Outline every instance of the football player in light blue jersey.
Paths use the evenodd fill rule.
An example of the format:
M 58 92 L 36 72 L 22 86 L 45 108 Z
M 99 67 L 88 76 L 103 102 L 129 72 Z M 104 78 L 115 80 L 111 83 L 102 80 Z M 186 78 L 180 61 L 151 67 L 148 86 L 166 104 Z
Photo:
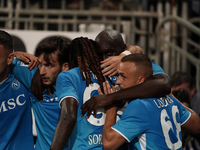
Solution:
M 146 82 L 137 86 L 131 87 L 125 90 L 121 90 L 117 92 L 107 95 L 100 95 L 91 97 L 81 108 L 83 116 L 87 111 L 87 116 L 88 118 L 93 110 L 95 116 L 96 109 L 101 106 L 106 106 L 116 101 L 121 101 L 129 99 L 133 100 L 138 98 L 142 98 L 159 97 L 170 93 L 170 84 L 168 75 L 167 75 L 162 71 L 158 71 L 163 69 L 155 63 L 153 61 L 152 63 L 154 71 L 158 73 L 153 75 L 153 79 Z M 104 75 L 111 75 L 116 74 L 116 70 L 120 61 L 120 59 L 116 59 L 116 57 L 120 57 L 120 58 L 124 57 L 126 53 L 124 54 L 123 50 L 127 50 L 128 46 L 126 46 L 120 33 L 114 30 L 110 29 L 105 29 L 107 30 L 104 30 L 98 34 L 95 40 L 96 41 L 99 54 L 103 56 L 102 60 L 107 59 L 101 62 L 103 63 L 101 67 L 103 67 L 107 66 L 103 71 Z M 131 53 L 141 53 L 141 50 L 137 47 L 135 47 L 131 49 Z M 157 72 L 155 69 L 157 68 L 159 69 Z
M 12 62 L 14 57 L 13 50 L 13 43 L 12 38 L 7 32 L 0 30 L 0 150 L 34 150 L 34 144 L 32 130 L 32 119 L 30 99 L 28 92 L 24 86 L 18 81 L 10 71 L 10 65 Z
M 90 96 L 98 94 L 97 90 L 100 86 L 103 90 L 102 84 L 105 80 L 105 79 L 101 72 L 100 66 L 100 62 L 96 53 L 94 45 L 94 41 L 90 40 L 87 38 L 80 37 L 73 40 L 69 46 L 69 68 L 72 70 L 61 72 L 58 76 L 56 83 L 56 87 L 57 91 L 58 99 L 60 101 L 61 113 L 60 119 L 56 130 L 52 146 L 57 149 L 62 149 L 62 147 L 68 140 L 69 148 L 71 150 L 84 149 L 102 149 L 102 132 L 104 121 L 105 114 L 101 109 L 99 112 L 98 117 L 94 118 L 91 117 L 91 120 L 87 120 L 85 117 L 81 117 L 81 113 L 80 109 L 83 104 Z M 63 139 L 63 143 L 59 143 L 57 142 L 60 138 Z M 114 76 L 111 80 L 117 80 Z
M 64 70 L 68 70 L 68 53 L 67 49 L 69 42 L 65 39 L 61 37 L 52 37 L 45 42 L 41 44 L 37 47 L 36 51 L 37 57 L 38 55 L 39 69 L 35 68 L 30 71 L 27 65 L 17 59 L 14 60 L 12 64 L 12 71 L 16 78 L 24 84 L 29 91 L 31 98 L 31 102 L 35 118 L 36 124 L 37 138 L 35 148 L 37 150 L 46 150 L 50 149 L 54 134 L 59 118 L 60 114 L 60 110 L 56 93 L 55 85 L 56 79 L 59 73 Z M 42 96 L 37 99 L 33 94 L 31 90 L 31 85 L 37 81 L 32 81 L 32 78 L 37 75 L 41 77 L 43 89 L 42 90 Z M 67 149 L 67 145 L 64 145 L 63 149 Z M 39 86 L 36 87 L 39 88 Z M 41 82 L 36 82 L 39 83 Z
M 89 119 L 80 116 L 81 114 L 80 108 L 91 96 L 98 95 L 97 89 L 102 86 L 102 82 L 104 79 L 101 74 L 100 64 L 96 55 L 96 49 L 91 42 L 84 38 L 78 38 L 73 40 L 69 47 L 71 51 L 75 52 L 79 54 L 78 58 L 79 66 L 81 67 L 65 71 L 60 73 L 57 79 L 56 84 L 57 93 L 61 108 L 61 116 L 55 133 L 54 138 L 52 145 L 58 149 L 62 149 L 62 145 L 63 144 L 68 141 L 72 147 L 69 149 L 103 149 L 102 142 L 102 131 L 105 120 L 105 115 L 104 108 L 99 108 L 96 118 L 92 114 Z M 157 65 L 155 65 L 155 73 L 163 73 L 163 70 Z M 73 56 L 69 56 L 77 62 L 77 57 L 73 57 L 77 54 L 69 53 Z M 61 143 L 56 142 L 59 138 L 66 140 Z M 112 76 L 111 79 L 115 83 L 117 76 Z M 72 131 L 68 129 L 74 126 L 74 130 Z M 123 112 L 119 112 L 119 118 L 122 113 Z M 69 59 L 69 67 L 71 63 Z M 70 116 L 66 115 L 70 113 Z M 86 78 L 89 79 L 82 80 Z M 88 83 L 86 82 L 91 81 Z
M 110 106 L 106 111 L 106 119 L 103 131 L 103 144 L 105 150 L 113 150 L 118 148 L 122 144 L 126 142 L 130 143 L 127 148 L 132 149 L 144 150 L 149 149 L 158 150 L 167 149 L 171 150 L 174 149 L 181 150 L 182 148 L 181 126 L 191 132 L 196 133 L 200 132 L 200 119 L 198 115 L 193 111 L 187 107 L 182 105 L 179 101 L 172 96 L 168 95 L 159 98 L 137 99 L 129 103 L 124 112 L 120 120 L 116 124 L 116 112 L 118 108 L 115 106 Z M 119 76 L 116 82 L 119 85 L 120 89 L 125 89 L 151 80 L 153 71 L 150 59 L 146 55 L 140 54 L 132 54 L 123 58 L 118 68 L 118 72 Z M 109 86 L 103 86 L 108 88 L 109 90 Z

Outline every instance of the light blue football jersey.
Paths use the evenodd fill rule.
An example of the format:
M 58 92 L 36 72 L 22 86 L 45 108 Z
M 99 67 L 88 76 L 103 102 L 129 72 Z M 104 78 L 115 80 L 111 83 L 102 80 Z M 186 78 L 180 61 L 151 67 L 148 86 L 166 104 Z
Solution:
M 80 72 L 79 68 L 75 68 L 68 71 L 64 71 L 60 73 L 57 79 L 56 84 L 58 99 L 61 102 L 66 97 L 72 97 L 76 99 L 78 103 L 77 122 L 69 140 L 70 149 L 76 150 L 97 149 L 95 150 L 102 149 L 103 149 L 102 142 L 102 134 L 103 126 L 105 122 L 105 111 L 103 107 L 99 108 L 97 112 L 96 119 L 92 114 L 87 120 L 86 117 L 86 113 L 85 116 L 81 117 L 81 108 L 84 103 L 91 97 L 95 95 L 98 95 L 98 91 L 97 91 L 100 86 L 99 87 L 98 81 L 95 75 L 91 73 L 93 83 L 86 87 L 86 81 L 83 81 Z M 163 72 L 162 68 L 155 63 L 152 63 L 154 70 L 154 74 L 159 73 L 163 73 Z M 122 114 L 123 109 L 120 109 L 117 113 L 117 120 L 119 119 Z M 110 79 L 115 83 L 117 78 L 118 77 L 114 76 Z
M 35 149 L 38 150 L 45 150 L 50 149 L 56 127 L 59 119 L 60 113 L 60 109 L 56 93 L 54 88 L 53 96 L 50 96 L 46 88 L 43 92 L 43 101 L 39 102 L 37 100 L 33 94 L 32 93 L 30 88 L 32 79 L 37 69 L 37 67 L 30 71 L 28 68 L 28 65 L 25 64 L 17 59 L 14 59 L 14 60 L 11 66 L 11 70 L 17 79 L 26 86 L 30 94 L 32 107 L 34 113 L 36 124 L 37 135 L 37 139 Z M 67 149 L 67 145 L 66 144 L 65 149 Z
M 98 91 L 97 91 L 99 87 L 98 81 L 95 75 L 91 73 L 93 83 L 86 87 L 86 81 L 83 81 L 80 72 L 79 68 L 75 68 L 68 71 L 64 71 L 59 74 L 57 78 L 56 85 L 57 92 L 58 98 L 60 102 L 66 97 L 74 97 L 78 102 L 77 122 L 69 140 L 70 149 L 75 150 L 80 150 L 99 149 L 103 149 L 102 142 L 102 133 L 103 127 L 105 120 L 105 112 L 103 107 L 98 109 L 96 117 L 95 118 L 92 114 L 89 119 L 86 119 L 86 115 L 82 117 L 81 116 L 81 106 L 91 97 L 95 95 L 98 95 Z M 116 77 L 112 77 L 111 79 L 114 83 L 116 81 Z
M 34 148 L 34 144 L 32 130 L 32 118 L 31 109 L 30 98 L 27 89 L 11 74 L 9 74 L 8 78 L 0 84 L 0 149 L 3 150 L 33 150 Z
M 167 95 L 168 96 L 160 98 L 138 99 L 133 101 L 129 103 L 124 112 L 121 119 L 111 128 L 120 134 L 129 142 L 130 142 L 129 147 L 130 150 L 136 149 L 139 150 L 173 150 L 171 149 L 182 150 L 182 144 L 181 125 L 187 121 L 191 115 L 189 111 L 183 107 L 181 103 L 171 96 Z
M 157 64 L 155 62 L 151 62 L 152 64 L 153 71 L 153 75 L 161 73 L 164 73 L 163 69 Z M 166 73 L 166 75 L 167 75 L 167 74 Z

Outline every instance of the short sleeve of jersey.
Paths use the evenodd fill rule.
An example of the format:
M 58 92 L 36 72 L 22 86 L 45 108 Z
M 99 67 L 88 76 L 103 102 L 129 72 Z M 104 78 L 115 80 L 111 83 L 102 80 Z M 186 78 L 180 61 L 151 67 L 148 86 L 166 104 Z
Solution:
M 152 62 L 153 74 L 164 73 L 163 69 L 157 64 L 154 62 Z
M 69 71 L 64 71 L 60 73 L 57 78 L 56 85 L 56 91 L 59 102 L 60 102 L 61 99 L 68 96 L 73 97 L 77 99 L 78 99 L 78 95 L 75 85 L 78 85 L 74 83 L 77 81 L 73 79 L 73 75 L 69 73 L 67 72 Z
M 126 108 L 121 118 L 112 128 L 114 130 L 120 134 L 122 136 L 129 142 L 133 140 L 136 137 L 145 131 L 149 128 L 149 116 L 148 112 L 143 104 L 144 103 L 138 102 L 141 100 L 136 100 L 131 102 L 130 102 Z
M 29 70 L 28 65 L 23 63 L 24 62 L 20 61 L 16 58 L 15 58 L 12 63 L 11 66 L 11 71 L 14 75 L 25 87 L 29 89 L 30 88 L 32 79 L 37 69 L 37 68 L 32 69 L 34 70 Z
M 174 98 L 174 100 L 176 104 L 178 107 L 180 115 L 180 124 L 182 125 L 186 122 L 187 122 L 191 115 L 191 113 L 185 108 L 183 106 L 179 101 Z M 168 95 L 171 97 L 173 96 Z

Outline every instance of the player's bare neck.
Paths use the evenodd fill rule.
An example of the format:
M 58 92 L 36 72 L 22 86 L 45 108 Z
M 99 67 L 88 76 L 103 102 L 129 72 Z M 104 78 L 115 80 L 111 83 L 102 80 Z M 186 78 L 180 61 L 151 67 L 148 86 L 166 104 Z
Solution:
M 50 96 L 53 96 L 53 87 L 48 87 L 47 89 L 49 93 Z
M 1 73 L 0 74 L 0 82 L 2 82 L 6 79 L 8 79 L 6 78 L 10 75 L 9 74 L 10 71 L 9 66 L 6 70 Z

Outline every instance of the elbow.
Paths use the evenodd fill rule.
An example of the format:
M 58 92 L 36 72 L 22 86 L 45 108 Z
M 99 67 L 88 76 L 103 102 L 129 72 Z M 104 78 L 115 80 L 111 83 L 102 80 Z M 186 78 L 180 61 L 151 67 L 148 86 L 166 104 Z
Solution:
M 165 75 L 165 77 L 164 75 L 161 79 L 160 77 L 160 83 L 162 83 L 161 87 L 162 86 L 163 87 L 163 91 L 164 93 L 162 94 L 167 95 L 171 93 L 171 88 L 170 81 L 169 77 Z
M 167 95 L 171 93 L 171 86 L 169 80 L 169 78 L 167 77 L 163 79 L 163 82 L 164 86 L 162 87 L 166 88 L 163 90 L 165 91 Z
M 165 87 L 167 88 L 165 90 L 168 96 L 171 92 L 171 86 L 170 85 Z
M 160 97 L 161 96 L 167 95 L 171 93 L 171 89 L 170 80 L 168 76 L 164 74 L 157 74 L 153 76 L 154 81 L 155 80 L 157 86 L 156 86 L 158 90 L 159 88 L 160 93 Z
M 115 143 L 112 142 L 112 140 L 110 141 L 104 138 L 103 139 L 103 146 L 104 150 L 115 150 L 117 148 Z
M 103 141 L 103 146 L 104 150 L 112 150 L 113 148 L 114 147 L 110 144 L 111 143 L 104 140 Z

